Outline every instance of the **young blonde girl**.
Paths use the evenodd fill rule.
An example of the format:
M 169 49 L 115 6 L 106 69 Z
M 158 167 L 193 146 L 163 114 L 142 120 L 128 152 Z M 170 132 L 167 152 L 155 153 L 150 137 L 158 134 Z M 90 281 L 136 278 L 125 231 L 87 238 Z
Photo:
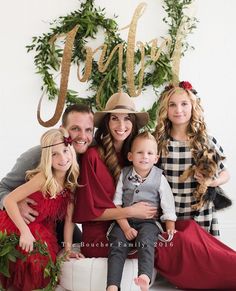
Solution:
M 159 108 L 157 116 L 157 126 L 154 134 L 158 143 L 159 154 L 160 156 L 159 165 L 164 171 L 167 179 L 172 189 L 175 198 L 176 212 L 178 219 L 193 219 L 210 233 L 215 236 L 219 235 L 218 223 L 213 202 L 206 203 L 203 208 L 198 211 L 194 211 L 191 206 L 196 203 L 193 193 L 196 187 L 197 182 L 201 183 L 203 177 L 199 174 L 189 178 L 184 182 L 179 182 L 179 176 L 189 167 L 193 164 L 197 157 L 194 153 L 202 150 L 205 148 L 213 148 L 222 155 L 223 151 L 214 138 L 209 136 L 207 132 L 203 114 L 203 110 L 195 90 L 189 82 L 181 82 L 175 86 L 171 85 L 164 90 L 159 100 Z M 221 185 L 228 181 L 229 175 L 222 161 L 219 165 L 218 176 L 213 180 L 209 179 L 207 182 L 209 186 L 213 187 Z
M 20 186 L 5 197 L 4 202 L 5 211 L 0 211 L 0 230 L 5 231 L 9 234 L 14 233 L 19 235 L 19 250 L 26 255 L 26 260 L 18 260 L 14 263 L 10 263 L 10 278 L 0 277 L 2 283 L 5 289 L 12 285 L 12 290 L 19 290 L 28 291 L 45 287 L 49 281 L 44 278 L 44 269 L 48 262 L 48 257 L 40 254 L 32 252 L 34 247 L 34 241 L 39 240 L 47 244 L 51 258 L 54 260 L 59 249 L 57 242 L 55 231 L 56 221 L 66 218 L 66 226 L 65 237 L 70 247 L 71 243 L 73 226 L 71 220 L 73 208 L 73 193 L 77 185 L 77 179 L 79 174 L 79 170 L 74 149 L 71 143 L 73 142 L 64 128 L 48 130 L 41 138 L 41 145 L 42 151 L 40 163 L 36 169 L 27 172 L 26 176 L 27 182 Z M 27 225 L 20 214 L 17 203 L 29 196 L 37 203 L 33 207 L 39 214 L 34 221 Z M 71 250 L 68 246 L 66 250 Z

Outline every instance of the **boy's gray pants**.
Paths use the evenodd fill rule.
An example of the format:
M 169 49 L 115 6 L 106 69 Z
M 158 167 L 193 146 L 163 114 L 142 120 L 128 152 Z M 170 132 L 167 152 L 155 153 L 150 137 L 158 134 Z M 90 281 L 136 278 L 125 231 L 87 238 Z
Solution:
M 108 260 L 107 286 L 116 285 L 119 289 L 121 280 L 124 264 L 129 252 L 134 248 L 136 248 L 138 252 L 138 275 L 145 274 L 151 279 L 154 265 L 154 257 L 155 247 L 157 243 L 158 235 L 160 232 L 154 220 L 129 220 L 130 226 L 137 230 L 138 234 L 134 242 L 128 241 L 125 236 L 119 225 L 116 222 L 109 235 L 110 248 Z

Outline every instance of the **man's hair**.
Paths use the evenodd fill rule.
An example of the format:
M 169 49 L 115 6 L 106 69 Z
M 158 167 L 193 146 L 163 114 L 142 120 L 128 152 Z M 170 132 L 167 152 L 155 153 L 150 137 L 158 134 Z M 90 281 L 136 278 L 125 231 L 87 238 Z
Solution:
M 85 113 L 90 114 L 94 114 L 91 108 L 86 104 L 73 104 L 75 105 L 71 105 L 66 108 L 62 116 L 62 125 L 65 126 L 66 126 L 67 122 L 68 115 L 72 112 Z

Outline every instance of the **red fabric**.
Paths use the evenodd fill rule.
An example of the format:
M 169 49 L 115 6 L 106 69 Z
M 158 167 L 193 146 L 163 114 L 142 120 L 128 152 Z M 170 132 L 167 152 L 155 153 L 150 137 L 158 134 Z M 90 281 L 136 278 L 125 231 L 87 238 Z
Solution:
M 81 169 L 79 180 L 79 186 L 78 191 L 76 197 L 76 202 L 74 214 L 74 221 L 80 223 L 89 221 L 101 216 L 105 209 L 115 207 L 112 201 L 114 195 L 115 189 L 114 181 L 106 166 L 99 156 L 98 149 L 95 147 L 88 149 L 81 159 Z
M 70 198 L 70 193 L 66 191 L 58 195 L 56 199 L 50 199 L 44 198 L 41 192 L 36 192 L 28 196 L 38 203 L 33 208 L 39 212 L 39 215 L 34 222 L 29 224 L 30 229 L 35 238 L 47 243 L 49 252 L 53 261 L 55 261 L 57 252 L 59 251 L 55 230 L 55 226 L 56 220 L 61 219 L 65 217 L 68 202 Z M 22 291 L 30 291 L 36 289 L 45 287 L 48 283 L 48 279 L 45 279 L 43 275 L 44 269 L 48 262 L 48 257 L 37 254 L 27 254 L 27 258 L 25 261 L 17 260 L 16 263 L 11 263 L 10 270 L 11 278 L 4 278 L 1 274 L 0 279 L 3 284 L 4 288 L 6 288 L 12 284 Z M 19 234 L 19 231 L 14 224 L 5 211 L 0 211 L 0 230 L 3 231 L 6 229 L 7 233 L 14 233 Z
M 167 278 L 171 283 L 179 288 L 186 289 L 211 289 L 236 290 L 236 252 L 222 243 L 203 229 L 194 220 L 180 220 L 176 222 L 176 228 L 178 231 L 175 235 L 172 242 L 166 244 L 159 242 L 155 257 L 155 266 L 165 278 Z
M 157 246 L 155 257 L 155 265 L 163 276 L 167 278 L 172 284 L 182 289 L 225 289 L 223 290 L 231 289 L 236 290 L 236 252 L 225 245 L 209 234 L 203 229 L 193 220 L 176 221 L 176 227 L 178 231 L 175 235 L 173 241 L 167 244 L 157 242 Z M 91 148 L 83 155 L 81 169 L 80 184 L 86 186 L 79 188 L 74 217 L 76 222 L 82 222 L 83 231 L 82 240 L 83 246 L 82 251 L 86 257 L 107 257 L 109 248 L 106 238 L 106 232 L 111 222 L 104 221 L 90 221 L 101 215 L 106 208 L 114 207 L 112 200 L 114 195 L 115 189 L 114 182 L 106 167 L 99 157 L 98 153 L 96 148 Z
M 82 252 L 87 257 L 107 257 L 108 253 L 108 242 L 105 235 L 108 228 L 111 222 L 109 221 L 101 222 L 103 221 L 91 221 L 102 215 L 107 208 L 114 208 L 113 199 L 115 191 L 115 186 L 113 178 L 109 172 L 104 162 L 100 159 L 98 149 L 94 147 L 89 149 L 88 149 L 81 159 L 81 171 L 79 179 L 79 185 L 82 185 L 78 189 L 76 197 L 76 201 L 74 215 L 74 222 L 78 223 L 82 223 Z
M 85 257 L 108 257 L 109 245 L 108 246 L 109 243 L 106 237 L 106 233 L 111 223 L 112 222 L 102 221 L 98 222 L 84 223 L 82 225 L 82 239 L 81 250 Z

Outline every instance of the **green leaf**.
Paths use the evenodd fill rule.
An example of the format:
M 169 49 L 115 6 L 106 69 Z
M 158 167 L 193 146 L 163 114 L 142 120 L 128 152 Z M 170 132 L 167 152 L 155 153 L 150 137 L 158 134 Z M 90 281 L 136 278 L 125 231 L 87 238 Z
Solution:
M 51 40 L 54 36 L 65 35 L 77 25 L 80 27 L 75 37 L 73 48 L 72 63 L 82 62 L 86 59 L 85 48 L 89 37 L 96 38 L 99 26 L 103 28 L 105 32 L 105 42 L 108 47 L 105 59 L 107 59 L 113 48 L 119 43 L 123 43 L 124 47 L 123 57 L 122 88 L 127 93 L 127 85 L 125 69 L 126 59 L 127 43 L 121 39 L 119 32 L 119 28 L 115 18 L 106 18 L 106 12 L 105 8 L 96 8 L 93 0 L 85 0 L 84 2 L 80 1 L 80 9 L 76 10 L 65 16 L 61 16 L 50 23 L 50 28 L 48 32 L 32 38 L 32 43 L 26 46 L 27 52 L 35 52 L 34 62 L 36 73 L 40 75 L 42 79 L 42 84 L 41 89 L 46 91 L 49 100 L 53 100 L 58 97 L 59 89 L 55 81 L 55 75 L 59 74 L 60 70 L 60 66 L 63 50 L 56 42 L 52 44 Z M 192 33 L 196 27 L 197 22 L 196 18 L 191 18 L 185 15 L 185 11 L 194 0 L 163 0 L 163 7 L 166 13 L 163 22 L 167 24 L 168 28 L 168 33 L 171 38 L 171 44 L 165 53 L 163 53 L 155 64 L 150 57 L 151 46 L 145 45 L 145 70 L 143 84 L 143 91 L 150 85 L 156 91 L 164 84 L 172 80 L 171 58 L 174 50 L 177 35 L 181 22 L 188 27 L 187 35 Z M 96 103 L 96 94 L 103 80 L 105 85 L 101 91 L 100 103 L 103 108 L 109 98 L 118 88 L 118 53 L 115 53 L 112 58 L 107 71 L 104 73 L 100 73 L 96 62 L 92 61 L 92 72 L 89 81 L 89 97 L 84 99 L 79 96 L 79 93 L 68 88 L 66 104 L 85 103 L 94 108 L 99 107 Z M 192 48 L 184 38 L 182 45 L 182 55 Z M 135 66 L 138 66 L 141 60 L 140 50 L 136 50 L 134 57 Z M 150 111 L 150 130 L 155 124 L 155 116 L 154 111 Z M 135 77 L 135 84 L 138 84 L 138 73 Z M 147 73 L 148 69 L 151 69 L 151 73 Z
M 9 267 L 9 262 L 7 258 L 8 257 L 3 257 L 2 259 L 1 257 L 1 261 L 0 268 L 1 266 L 0 271 L 1 274 L 2 272 L 2 275 L 8 278 L 10 278 Z
M 12 246 L 10 245 L 6 245 L 6 247 L 1 250 L 0 251 L 0 257 L 3 257 L 12 250 Z

